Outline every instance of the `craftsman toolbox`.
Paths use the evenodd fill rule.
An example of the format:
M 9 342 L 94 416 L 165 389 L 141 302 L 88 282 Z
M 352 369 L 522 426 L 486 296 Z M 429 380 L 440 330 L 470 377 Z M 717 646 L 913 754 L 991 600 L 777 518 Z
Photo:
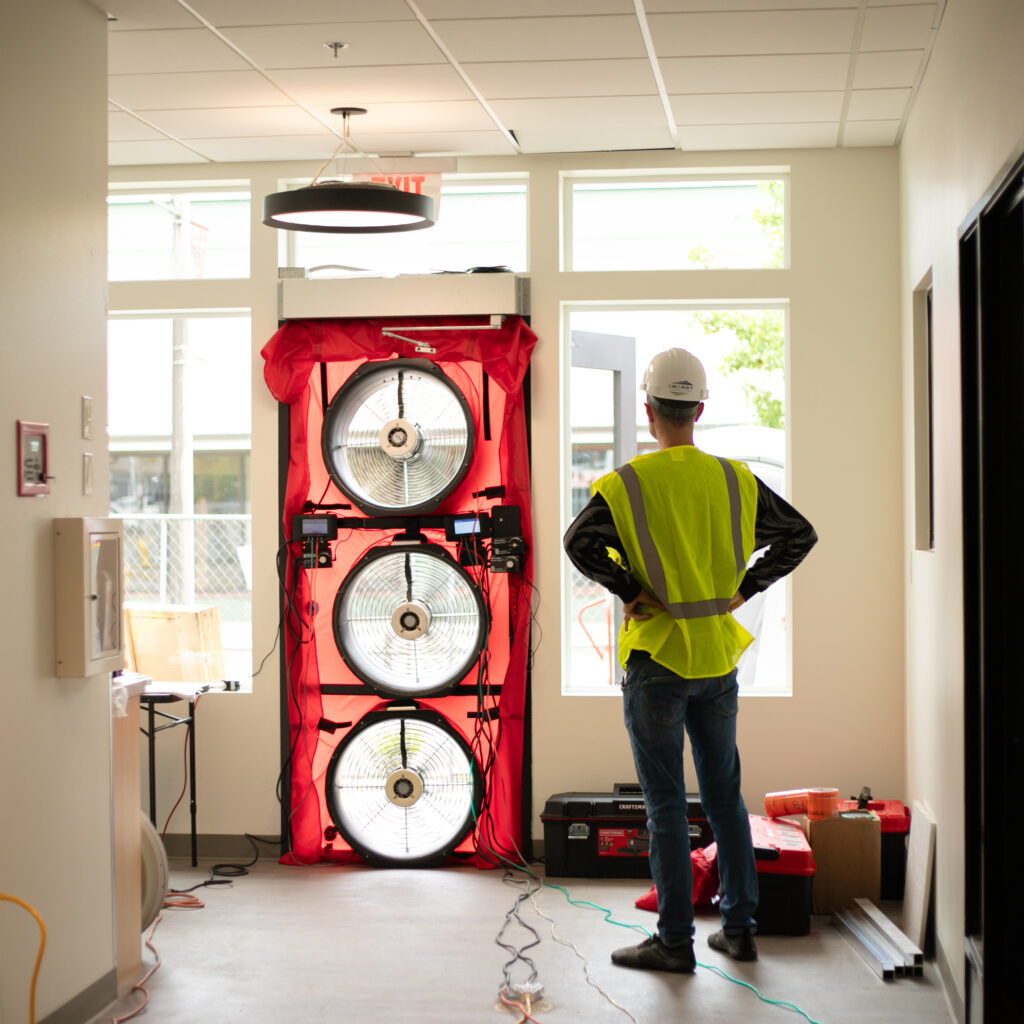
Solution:
M 551 796 L 546 802 L 541 818 L 544 828 L 545 871 L 547 876 L 622 878 L 650 877 L 649 858 L 649 837 L 645 803 L 638 784 L 615 784 L 612 793 L 564 793 Z M 714 838 L 697 795 L 689 795 L 687 814 L 692 848 L 707 846 Z
M 812 852 L 802 828 L 793 822 L 759 816 L 749 815 L 759 884 L 759 901 L 756 918 L 759 933 L 777 935 L 803 935 L 809 932 L 812 904 L 812 892 L 815 868 Z
M 872 811 L 880 820 L 881 842 L 881 878 L 880 897 L 886 900 L 901 900 L 904 894 L 908 834 L 910 827 L 910 811 L 900 800 L 869 800 L 865 801 L 851 800 L 839 800 L 839 812 L 861 808 Z

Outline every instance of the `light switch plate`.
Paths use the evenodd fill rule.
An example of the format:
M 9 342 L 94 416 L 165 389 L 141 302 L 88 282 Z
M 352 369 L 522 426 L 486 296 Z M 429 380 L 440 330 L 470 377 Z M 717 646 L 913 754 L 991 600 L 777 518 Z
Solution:
M 83 453 L 83 478 L 82 491 L 83 495 L 89 495 L 93 493 L 93 457 L 92 453 Z
M 87 440 L 92 440 L 92 430 L 93 402 L 91 396 L 82 396 L 81 402 L 82 426 L 82 439 Z

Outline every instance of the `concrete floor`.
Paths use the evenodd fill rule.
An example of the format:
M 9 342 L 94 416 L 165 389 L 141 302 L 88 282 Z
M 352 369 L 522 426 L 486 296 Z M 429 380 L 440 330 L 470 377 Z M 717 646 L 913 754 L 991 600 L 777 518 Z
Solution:
M 153 940 L 163 963 L 147 984 L 150 1002 L 136 1020 L 173 1024 L 242 1021 L 252 1024 L 295 1024 L 318 1021 L 402 1024 L 479 1024 L 523 1019 L 497 1003 L 510 954 L 494 941 L 523 888 L 507 885 L 501 872 L 459 868 L 384 871 L 363 866 L 285 867 L 265 858 L 230 885 L 196 890 L 206 907 L 196 910 L 165 909 Z M 924 977 L 882 982 L 824 918 L 813 918 L 811 934 L 800 937 L 759 936 L 760 960 L 740 965 L 706 946 L 706 936 L 718 927 L 716 914 L 697 918 L 697 974 L 682 976 L 617 968 L 609 961 L 610 950 L 642 940 L 644 934 L 612 924 L 594 907 L 570 904 L 562 892 L 543 887 L 535 898 L 537 907 L 554 919 L 557 935 L 575 944 L 588 961 L 593 980 L 625 1010 L 612 1006 L 586 979 L 583 966 L 572 950 L 552 939 L 551 926 L 526 900 L 519 915 L 537 930 L 541 943 L 525 954 L 533 959 L 543 993 L 531 1016 L 540 1024 L 624 1022 L 713 1021 L 717 1024 L 755 1024 L 810 1020 L 819 1024 L 946 1024 L 953 1021 L 933 964 L 926 964 Z M 558 879 L 575 899 L 608 908 L 614 920 L 653 929 L 655 916 L 632 905 L 650 886 L 643 880 Z M 208 868 L 172 860 L 171 888 L 186 888 L 208 877 Z M 518 949 L 534 938 L 513 920 L 504 941 Z M 129 1012 L 143 1000 L 136 991 L 95 1021 Z M 509 969 L 512 982 L 520 986 L 530 978 L 527 966 L 518 961 Z M 805 1013 L 759 1000 L 751 985 L 766 999 L 793 1004 Z M 729 981 L 719 968 L 746 985 Z

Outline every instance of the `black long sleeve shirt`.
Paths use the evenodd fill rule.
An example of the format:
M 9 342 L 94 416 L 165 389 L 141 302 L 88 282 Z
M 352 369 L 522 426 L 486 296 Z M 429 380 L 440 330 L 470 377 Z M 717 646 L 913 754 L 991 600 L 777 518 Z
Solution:
M 758 477 L 757 482 L 757 502 L 755 524 L 754 550 L 767 549 L 748 569 L 738 588 L 745 601 L 794 570 L 817 541 L 816 531 L 806 519 Z M 606 500 L 598 494 L 591 499 L 567 530 L 563 542 L 569 560 L 583 575 L 606 588 L 626 603 L 636 598 L 643 588 L 631 574 L 625 560 L 625 553 Z M 624 565 L 620 565 L 607 555 L 610 548 L 622 554 Z

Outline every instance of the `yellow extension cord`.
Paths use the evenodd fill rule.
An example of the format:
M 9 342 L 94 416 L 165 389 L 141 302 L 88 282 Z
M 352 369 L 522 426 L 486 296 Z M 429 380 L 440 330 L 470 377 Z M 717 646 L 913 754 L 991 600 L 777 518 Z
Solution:
M 14 903 L 22 907 L 34 917 L 40 930 L 40 942 L 31 981 L 30 998 L 30 1024 L 35 1024 L 35 995 L 37 979 L 41 964 L 46 941 L 46 931 L 44 923 L 40 915 L 32 906 L 18 898 L 5 893 L 0 893 L 0 900 L 6 900 Z

